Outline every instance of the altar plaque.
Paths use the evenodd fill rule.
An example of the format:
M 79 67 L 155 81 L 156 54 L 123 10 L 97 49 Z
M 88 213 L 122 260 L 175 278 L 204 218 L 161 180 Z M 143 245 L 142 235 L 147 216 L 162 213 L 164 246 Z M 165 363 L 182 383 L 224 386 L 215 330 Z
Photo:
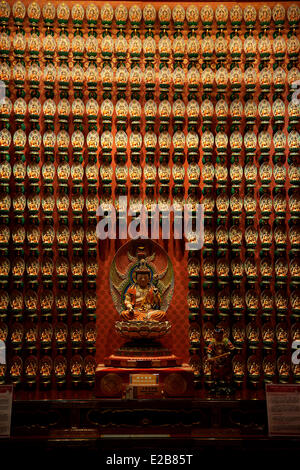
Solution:
M 272 436 L 295 436 L 300 435 L 300 384 L 266 384 L 266 393 L 268 417 L 269 435 Z
M 132 391 L 132 398 L 139 399 L 153 399 L 162 397 L 162 391 L 159 385 L 159 374 L 143 373 L 137 374 L 130 374 L 130 383 L 129 387 Z
M 130 377 L 130 383 L 131 385 L 140 386 L 146 385 L 147 386 L 154 385 L 158 385 L 159 381 L 159 375 L 157 374 L 145 373 L 142 373 L 138 374 L 131 374 Z

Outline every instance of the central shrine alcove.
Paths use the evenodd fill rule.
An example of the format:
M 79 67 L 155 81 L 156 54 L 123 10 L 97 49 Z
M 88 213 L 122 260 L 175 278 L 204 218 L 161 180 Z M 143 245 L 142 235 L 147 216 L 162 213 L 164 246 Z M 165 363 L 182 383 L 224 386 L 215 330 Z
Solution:
M 156 243 L 150 240 L 133 240 L 128 242 L 124 241 L 107 239 L 99 242 L 99 260 L 100 266 L 97 278 L 97 285 L 96 289 L 97 295 L 97 332 L 96 359 L 98 364 L 104 362 L 104 358 L 108 356 L 121 345 L 122 339 L 117 333 L 115 329 L 115 322 L 121 318 L 115 306 L 111 295 L 110 282 L 110 273 L 115 254 L 118 251 L 125 262 L 126 247 L 132 244 L 132 246 L 154 246 L 162 255 L 166 250 L 173 268 L 174 276 L 174 287 L 169 287 L 173 291 L 174 288 L 173 298 L 170 294 L 170 303 L 167 301 L 168 306 L 167 311 L 167 319 L 172 325 L 169 334 L 162 339 L 162 343 L 167 347 L 171 349 L 174 354 L 180 358 L 181 362 L 188 362 L 189 355 L 188 346 L 189 348 L 188 319 L 189 311 L 187 303 L 188 285 L 187 266 L 187 253 L 184 249 L 184 243 L 180 240 L 166 240 Z

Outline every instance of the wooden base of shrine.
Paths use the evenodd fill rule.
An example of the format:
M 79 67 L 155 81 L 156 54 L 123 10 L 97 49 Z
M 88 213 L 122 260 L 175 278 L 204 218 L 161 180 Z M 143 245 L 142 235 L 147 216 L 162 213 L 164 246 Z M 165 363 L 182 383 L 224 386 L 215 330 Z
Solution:
M 146 367 L 122 368 L 112 367 L 108 367 L 103 364 L 99 364 L 96 370 L 95 396 L 100 397 L 105 397 L 126 398 L 129 390 L 135 388 L 138 394 L 133 397 L 141 398 L 186 397 L 190 397 L 194 395 L 194 374 L 192 369 L 187 365 L 171 367 Z M 145 394 L 139 394 L 140 391 Z
M 163 346 L 159 342 L 152 340 L 133 340 L 124 344 L 114 353 L 107 358 L 104 359 L 104 365 L 110 367 L 133 368 L 160 368 L 180 366 L 181 364 L 180 360 L 170 350 Z

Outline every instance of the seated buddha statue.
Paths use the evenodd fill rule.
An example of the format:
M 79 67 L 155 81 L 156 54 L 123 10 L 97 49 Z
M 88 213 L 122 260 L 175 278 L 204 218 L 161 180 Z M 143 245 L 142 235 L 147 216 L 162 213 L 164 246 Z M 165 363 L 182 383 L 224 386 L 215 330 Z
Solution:
M 160 322 L 166 320 L 166 312 L 160 309 L 161 301 L 160 294 L 156 286 L 151 281 L 151 271 L 147 266 L 145 260 L 141 259 L 139 265 L 135 270 L 135 278 L 136 282 L 132 283 L 128 288 L 125 294 L 125 298 L 124 302 L 126 309 L 121 312 L 121 319 L 124 321 L 129 321 L 133 320 L 138 321 L 156 321 Z

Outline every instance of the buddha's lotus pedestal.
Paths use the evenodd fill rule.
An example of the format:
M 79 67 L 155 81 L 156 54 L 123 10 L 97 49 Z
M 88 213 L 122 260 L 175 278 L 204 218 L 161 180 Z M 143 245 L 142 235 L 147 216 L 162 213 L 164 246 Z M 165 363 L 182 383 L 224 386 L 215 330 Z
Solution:
M 171 327 L 171 323 L 167 321 L 160 322 L 154 321 L 117 321 L 115 324 L 116 331 L 123 337 L 127 339 L 150 339 L 159 338 L 164 336 L 170 331 Z

